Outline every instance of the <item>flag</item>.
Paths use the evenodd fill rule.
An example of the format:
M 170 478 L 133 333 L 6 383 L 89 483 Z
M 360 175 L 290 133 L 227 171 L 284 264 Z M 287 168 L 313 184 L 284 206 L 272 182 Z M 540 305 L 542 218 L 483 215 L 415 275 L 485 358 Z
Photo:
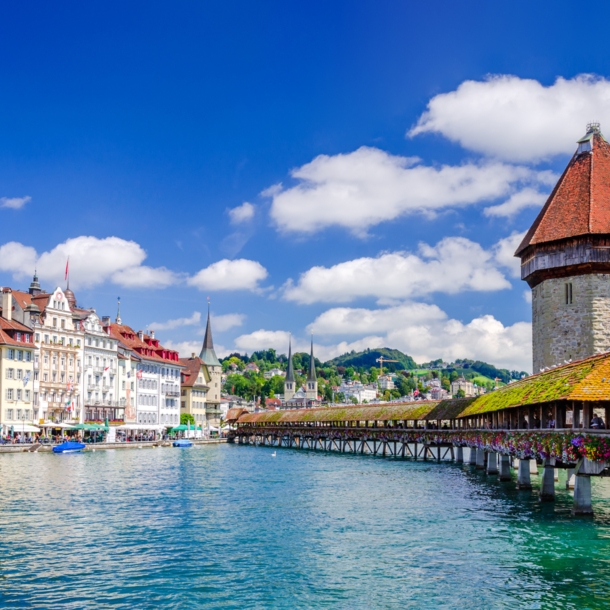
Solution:
M 29 372 L 26 372 L 23 378 L 23 386 L 26 387 L 29 381 L 30 377 L 30 376 Z
M 66 263 L 65 274 L 64 280 L 67 280 L 69 273 L 69 256 Z
M 140 370 L 139 369 L 136 373 L 137 380 L 138 379 L 142 379 L 142 371 Z
M 70 379 L 67 384 L 67 390 L 70 391 L 72 390 L 72 383 L 73 385 L 72 379 Z
M 128 380 L 131 376 L 131 372 L 128 372 L 127 375 Z
M 419 390 L 417 389 L 413 392 L 413 396 L 415 396 L 419 395 Z
M 108 371 L 109 367 L 105 367 L 104 370 L 104 372 Z

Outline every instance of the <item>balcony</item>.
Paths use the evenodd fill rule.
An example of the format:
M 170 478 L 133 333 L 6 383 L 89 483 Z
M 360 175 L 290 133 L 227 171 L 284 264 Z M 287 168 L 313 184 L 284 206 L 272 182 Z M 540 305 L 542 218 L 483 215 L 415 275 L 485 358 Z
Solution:
M 180 395 L 180 391 L 178 390 L 166 390 L 165 393 L 166 396 L 175 397 L 181 396 Z
M 119 401 L 111 400 L 103 400 L 85 399 L 84 403 L 86 407 L 120 407 L 125 405 L 119 405 Z

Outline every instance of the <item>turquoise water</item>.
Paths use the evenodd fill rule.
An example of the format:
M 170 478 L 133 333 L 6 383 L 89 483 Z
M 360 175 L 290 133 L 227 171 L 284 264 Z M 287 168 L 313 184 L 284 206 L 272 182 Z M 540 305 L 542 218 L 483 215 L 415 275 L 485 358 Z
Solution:
M 161 608 L 601 608 L 610 605 L 610 480 L 594 481 L 595 519 L 576 519 L 570 516 L 571 498 L 562 478 L 556 504 L 540 505 L 535 495 L 463 466 L 300 451 L 274 449 L 223 445 L 176 449 L 113 451 L 71 455 L 19 454 L 0 456 L 0 606 L 32 608 Z

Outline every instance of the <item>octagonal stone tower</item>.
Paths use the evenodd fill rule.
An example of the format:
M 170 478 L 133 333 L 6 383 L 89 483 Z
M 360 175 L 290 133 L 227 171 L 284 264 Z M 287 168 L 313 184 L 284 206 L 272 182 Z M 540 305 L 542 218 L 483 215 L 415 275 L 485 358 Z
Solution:
M 610 146 L 601 133 L 599 123 L 587 125 L 587 133 L 578 143 L 578 148 L 535 221 L 515 253 L 521 260 L 521 278 L 527 281 L 532 290 L 533 372 L 610 350 Z

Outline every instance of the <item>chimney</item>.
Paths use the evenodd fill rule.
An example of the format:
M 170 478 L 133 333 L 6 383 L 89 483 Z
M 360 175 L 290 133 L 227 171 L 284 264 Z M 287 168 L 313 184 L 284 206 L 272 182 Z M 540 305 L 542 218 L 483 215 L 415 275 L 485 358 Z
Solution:
M 105 327 L 110 325 L 110 316 L 103 316 L 102 319 L 102 325 L 105 326 Z
M 194 353 L 193 354 L 192 352 L 191 357 L 193 360 L 196 356 L 196 354 Z
M 150 335 L 151 339 L 154 339 L 155 338 L 155 334 L 154 330 L 150 330 Z
M 12 306 L 13 308 L 12 299 L 12 293 L 10 288 L 3 288 L 2 293 L 2 315 L 6 320 L 11 321 L 12 319 Z
M 140 340 L 144 340 L 143 339 L 144 334 L 142 330 L 138 330 L 137 334 Z

